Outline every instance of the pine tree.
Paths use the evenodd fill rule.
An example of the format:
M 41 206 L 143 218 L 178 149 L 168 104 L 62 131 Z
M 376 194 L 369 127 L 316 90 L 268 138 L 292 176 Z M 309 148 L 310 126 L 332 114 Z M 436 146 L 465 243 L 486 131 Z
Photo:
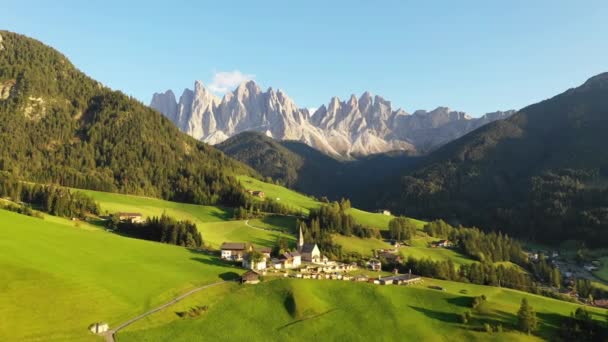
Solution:
M 537 329 L 538 321 L 535 313 L 533 307 L 529 305 L 527 299 L 523 298 L 521 302 L 521 305 L 517 315 L 518 319 L 518 325 L 521 331 L 525 332 L 529 334 Z

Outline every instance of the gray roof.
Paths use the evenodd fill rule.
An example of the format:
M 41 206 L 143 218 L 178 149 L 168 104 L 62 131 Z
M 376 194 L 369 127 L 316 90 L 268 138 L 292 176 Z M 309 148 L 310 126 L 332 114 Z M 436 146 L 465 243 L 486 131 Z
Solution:
M 318 244 L 312 243 L 304 243 L 301 249 L 302 254 L 303 253 L 311 253 L 317 245 Z
M 245 250 L 247 246 L 247 244 L 246 243 L 236 242 L 225 242 L 221 245 L 221 249 L 224 250 Z

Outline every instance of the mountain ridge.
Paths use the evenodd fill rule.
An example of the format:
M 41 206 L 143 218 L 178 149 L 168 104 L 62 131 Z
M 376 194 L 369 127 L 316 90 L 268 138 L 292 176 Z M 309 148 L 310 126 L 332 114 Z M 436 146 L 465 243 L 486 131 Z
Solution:
M 239 133 L 246 131 L 257 131 L 279 140 L 291 140 L 300 141 L 327 154 L 349 158 L 398 150 L 420 153 L 426 153 L 487 123 L 508 117 L 516 111 L 499 111 L 486 114 L 479 118 L 474 118 L 463 112 L 453 111 L 446 107 L 439 107 L 431 111 L 418 110 L 410 114 L 401 109 L 393 109 L 390 101 L 366 91 L 359 98 L 354 95 L 343 101 L 334 95 L 327 104 L 320 105 L 313 114 L 307 108 L 300 108 L 280 88 L 276 91 L 270 87 L 264 92 L 253 80 L 241 83 L 234 91 L 226 93 L 221 99 L 205 88 L 202 82 L 196 80 L 194 90 L 185 89 L 178 102 L 172 92 L 154 93 L 150 105 L 173 121 L 181 130 L 198 139 L 211 144 L 217 144 Z

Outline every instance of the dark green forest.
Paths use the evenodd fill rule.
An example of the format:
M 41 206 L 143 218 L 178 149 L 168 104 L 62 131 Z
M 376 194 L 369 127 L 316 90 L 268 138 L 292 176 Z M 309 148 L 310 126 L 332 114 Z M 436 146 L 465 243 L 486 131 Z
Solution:
M 254 171 L 217 150 L 182 133 L 162 115 L 118 91 L 113 91 L 88 77 L 73 66 L 64 55 L 37 41 L 8 31 L 0 31 L 5 49 L 0 52 L 0 87 L 10 89 L 8 98 L 0 99 L 0 171 L 6 171 L 24 180 L 81 188 L 153 196 L 171 200 L 204 204 L 243 204 L 245 199 L 242 188 L 233 175 L 237 173 L 255 175 Z
M 443 218 L 454 224 L 475 225 L 484 229 L 499 230 L 514 235 L 548 243 L 556 243 L 568 239 L 585 241 L 589 247 L 603 247 L 608 239 L 608 152 L 605 134 L 608 129 L 608 74 L 601 74 L 589 80 L 581 86 L 550 99 L 523 109 L 509 119 L 493 122 L 441 148 L 425 158 L 416 169 L 402 172 L 402 177 L 386 183 L 377 193 L 378 203 L 402 214 L 424 219 Z

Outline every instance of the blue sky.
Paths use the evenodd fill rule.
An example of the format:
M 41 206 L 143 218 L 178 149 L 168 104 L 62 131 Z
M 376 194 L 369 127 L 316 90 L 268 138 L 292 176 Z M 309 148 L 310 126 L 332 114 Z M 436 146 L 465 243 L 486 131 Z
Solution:
M 608 70 L 608 1 L 598 1 L 327 1 L 9 1 L 0 5 L 0 28 L 25 34 L 38 39 L 66 54 L 77 67 L 101 82 L 149 103 L 152 93 L 172 88 L 178 96 L 185 87 L 192 87 L 196 78 L 220 91 L 239 79 L 239 74 L 253 78 L 262 86 L 283 89 L 300 107 L 318 107 L 335 95 L 343 99 L 366 90 L 382 96 L 408 111 L 446 106 L 476 115 L 500 109 L 516 109 L 549 97 L 581 83 L 591 76 Z

